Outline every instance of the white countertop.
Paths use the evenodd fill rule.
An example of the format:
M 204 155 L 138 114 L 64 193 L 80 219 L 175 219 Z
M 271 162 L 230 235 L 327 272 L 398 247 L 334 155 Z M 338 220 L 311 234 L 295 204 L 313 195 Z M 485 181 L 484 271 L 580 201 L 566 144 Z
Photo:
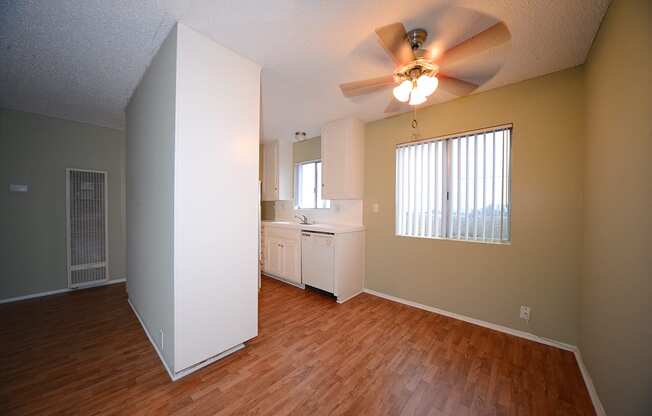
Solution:
M 263 220 L 262 223 L 265 226 L 270 226 L 293 229 L 311 231 L 316 231 L 332 233 L 336 234 L 341 233 L 357 232 L 362 231 L 365 229 L 363 225 L 334 224 L 319 223 L 307 225 L 289 221 Z

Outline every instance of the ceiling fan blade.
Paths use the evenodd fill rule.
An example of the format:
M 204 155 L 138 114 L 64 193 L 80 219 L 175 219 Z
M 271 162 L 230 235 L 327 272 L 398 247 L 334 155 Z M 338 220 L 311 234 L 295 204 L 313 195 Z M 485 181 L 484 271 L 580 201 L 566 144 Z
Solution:
M 400 112 L 403 108 L 405 104 L 400 102 L 394 98 L 392 98 L 392 99 L 388 105 L 385 110 L 385 113 L 393 113 Z
M 357 96 L 369 93 L 383 88 L 395 84 L 393 75 L 388 75 L 386 76 L 341 84 L 340 87 L 344 96 L 349 97 Z
M 511 35 L 504 22 L 500 22 L 464 41 L 445 52 L 439 62 L 443 65 L 451 65 L 457 62 L 468 58 L 476 54 L 492 48 L 507 42 L 511 39 Z
M 454 95 L 461 96 L 467 95 L 474 91 L 479 85 L 469 82 L 463 80 L 445 75 L 446 74 L 439 73 L 437 77 L 439 81 L 439 87 Z
M 380 43 L 392 58 L 397 65 L 402 65 L 407 63 L 416 59 L 411 46 L 407 39 L 407 34 L 405 28 L 402 23 L 394 23 L 376 29 L 376 34 L 378 35 Z

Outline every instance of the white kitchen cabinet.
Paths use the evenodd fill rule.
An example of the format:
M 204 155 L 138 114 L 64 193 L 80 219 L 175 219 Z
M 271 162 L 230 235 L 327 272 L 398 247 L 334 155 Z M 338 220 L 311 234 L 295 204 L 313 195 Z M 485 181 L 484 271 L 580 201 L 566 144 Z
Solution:
M 263 271 L 275 275 L 281 275 L 282 271 L 282 260 L 283 256 L 282 249 L 282 241 L 283 240 L 271 237 L 267 237 L 267 238 L 264 244 L 265 248 L 264 257 L 264 262 Z
M 264 143 L 262 147 L 263 156 L 262 199 L 264 201 L 291 200 L 293 195 L 292 176 L 292 144 L 288 142 L 276 141 Z
M 281 240 L 282 249 L 281 258 L 282 256 L 281 265 L 281 272 L 280 276 L 287 280 L 298 284 L 302 284 L 301 275 L 301 262 L 300 241 L 285 239 Z
M 268 275 L 279 278 L 301 286 L 301 255 L 300 234 L 299 230 L 289 230 L 264 226 L 263 239 L 263 272 Z
M 353 118 L 346 118 L 328 123 L 323 126 L 321 133 L 322 179 L 322 188 L 323 198 L 332 200 L 343 199 L 363 199 L 364 153 L 364 125 L 360 120 Z
M 364 226 L 323 224 L 305 225 L 283 221 L 263 221 L 261 233 L 264 249 L 263 270 L 264 274 L 301 286 L 309 285 L 334 294 L 338 303 L 345 302 L 363 291 L 365 270 L 364 263 Z

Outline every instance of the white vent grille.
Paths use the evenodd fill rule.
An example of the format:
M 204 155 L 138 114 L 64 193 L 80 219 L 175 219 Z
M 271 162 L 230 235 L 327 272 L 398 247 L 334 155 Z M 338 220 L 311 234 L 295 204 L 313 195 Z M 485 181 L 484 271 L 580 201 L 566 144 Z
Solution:
M 108 279 L 107 201 L 107 172 L 67 169 L 67 178 L 68 267 L 69 287 L 73 288 L 94 284 Z

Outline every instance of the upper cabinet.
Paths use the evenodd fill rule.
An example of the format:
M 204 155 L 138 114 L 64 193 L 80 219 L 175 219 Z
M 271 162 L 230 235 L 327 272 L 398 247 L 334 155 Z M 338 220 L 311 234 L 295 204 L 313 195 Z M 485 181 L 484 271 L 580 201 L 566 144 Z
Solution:
M 262 199 L 264 201 L 291 200 L 293 187 L 292 184 L 292 144 L 287 142 L 277 141 L 263 143 L 262 149 L 263 154 Z
M 322 179 L 322 188 L 323 198 L 331 200 L 344 199 L 363 199 L 364 153 L 364 123 L 354 118 L 346 118 L 328 123 L 321 130 Z

